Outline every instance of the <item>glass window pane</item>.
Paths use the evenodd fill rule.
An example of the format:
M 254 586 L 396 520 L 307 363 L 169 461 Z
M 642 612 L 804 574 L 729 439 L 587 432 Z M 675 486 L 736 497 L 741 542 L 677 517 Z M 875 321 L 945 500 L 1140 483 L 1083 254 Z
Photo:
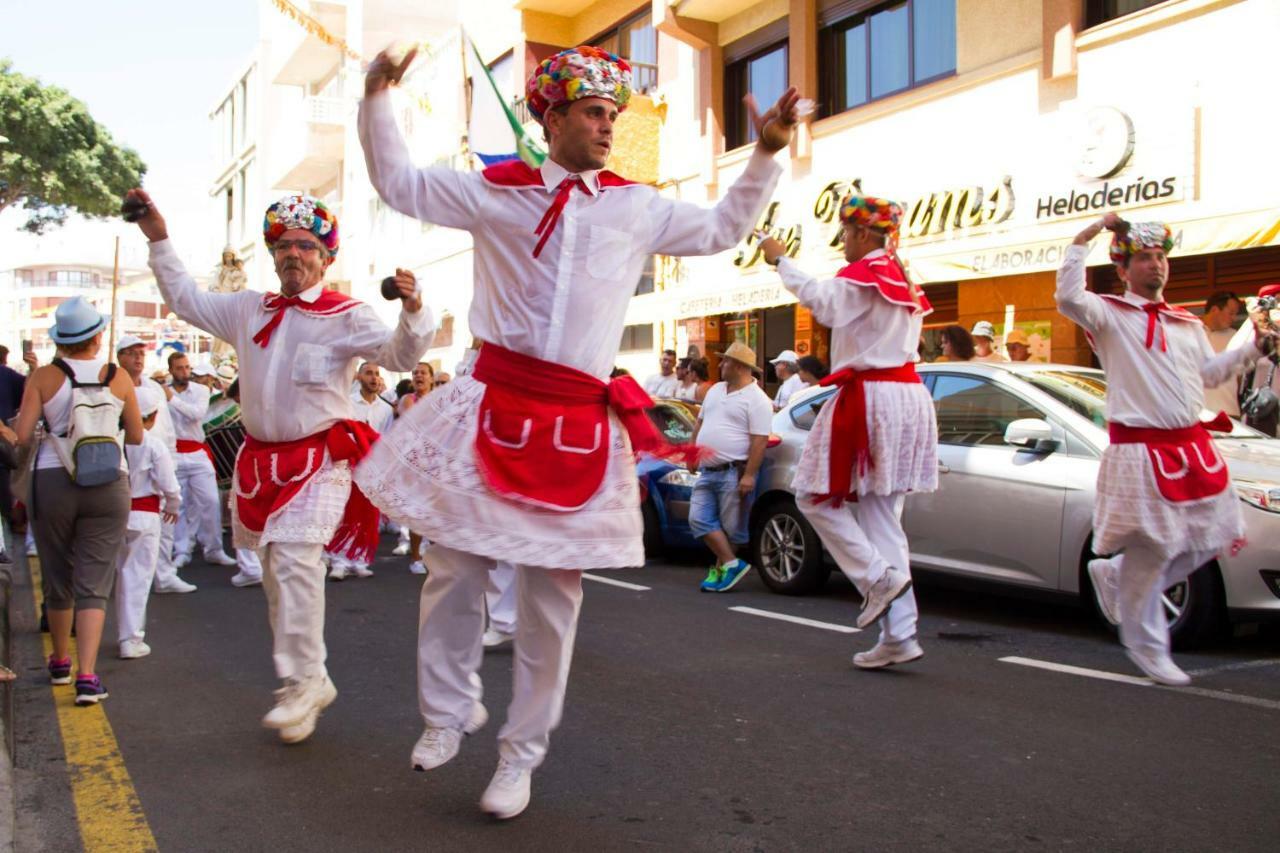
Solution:
M 753 94 L 762 113 L 775 103 L 786 89 L 788 77 L 787 64 L 787 52 L 785 47 L 781 47 L 748 62 L 748 91 Z M 756 139 L 755 128 L 747 121 L 748 142 Z
M 624 28 L 624 56 L 634 62 L 657 64 L 657 46 L 656 31 L 651 24 L 650 16 L 646 15 L 642 18 L 627 24 Z
M 1024 418 L 1044 418 L 1043 413 L 1007 391 L 983 379 L 953 375 L 939 375 L 935 382 L 933 393 L 938 425 L 938 439 L 940 443 L 964 445 L 989 445 L 1004 446 L 1004 430 L 1012 421 Z
M 865 103 L 868 99 L 867 74 L 867 25 L 863 22 L 843 32 L 843 56 L 844 62 L 843 89 L 844 101 L 842 108 L 847 109 Z
M 908 11 L 905 3 L 870 15 L 871 55 L 871 96 L 875 98 L 906 88 L 909 82 L 908 67 Z
M 955 26 L 955 0 L 914 0 L 913 16 L 914 62 L 914 80 L 925 80 L 954 70 L 956 49 Z

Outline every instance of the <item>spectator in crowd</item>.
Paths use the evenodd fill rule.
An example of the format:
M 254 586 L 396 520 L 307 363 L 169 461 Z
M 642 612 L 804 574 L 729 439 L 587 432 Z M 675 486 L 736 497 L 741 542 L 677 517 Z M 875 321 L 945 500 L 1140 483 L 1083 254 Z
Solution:
M 675 399 L 690 402 L 696 401 L 699 388 L 697 377 L 691 371 L 691 364 L 694 359 L 689 356 L 680 360 L 677 365 L 676 374 L 679 383 L 675 393 Z
M 71 449 L 62 438 L 70 430 L 73 401 L 81 391 L 71 383 L 107 383 L 106 399 L 120 414 L 126 444 L 139 445 L 144 435 L 133 383 L 128 375 L 109 364 L 101 350 L 108 319 L 80 296 L 59 303 L 50 336 L 59 349 L 56 363 L 34 370 L 26 384 L 15 432 L 20 445 L 32 443 L 38 418 L 43 417 L 50 434 L 39 444 L 27 502 L 41 561 L 41 572 L 53 650 L 47 663 L 51 682 L 57 686 L 72 683 L 72 663 L 69 650 L 73 620 L 76 629 L 79 671 L 76 676 L 76 705 L 95 704 L 108 695 L 95 670 L 105 619 L 105 608 L 113 587 L 117 556 L 125 534 L 131 500 L 122 453 L 119 477 L 98 485 L 82 486 L 73 480 L 68 464 Z
M 941 329 L 941 340 L 942 354 L 936 361 L 941 362 L 971 361 L 975 353 L 973 338 L 961 325 L 951 325 Z
M 387 431 L 395 419 L 394 409 L 378 395 L 377 390 L 381 381 L 380 371 L 376 363 L 365 360 L 361 365 L 356 375 L 358 390 L 352 397 L 354 413 L 353 419 L 363 422 L 380 434 Z M 371 577 L 373 573 L 365 560 L 350 559 L 340 553 L 326 550 L 325 554 L 330 567 L 329 580 L 341 581 L 351 574 L 359 578 Z
M 1231 291 L 1215 291 L 1206 300 L 1204 313 L 1201 319 L 1214 352 L 1221 353 L 1227 350 L 1236 332 L 1235 325 L 1243 308 L 1243 301 Z M 1239 402 L 1239 383 L 1235 376 L 1220 385 L 1205 389 L 1205 408 L 1212 412 L 1224 411 L 1230 416 L 1239 418 L 1241 414 Z
M 820 359 L 812 355 L 807 355 L 799 359 L 797 363 L 798 374 L 808 387 L 817 384 L 829 374 L 829 369 Z
M 702 403 L 711 386 L 708 361 L 704 358 L 691 358 L 689 365 L 689 370 L 697 385 L 697 389 L 694 395 L 694 402 Z
M 394 389 L 395 402 L 393 404 L 398 417 L 400 410 L 400 405 L 405 397 L 412 393 L 413 387 L 412 380 L 406 378 L 398 381 Z
M 793 350 L 787 349 L 778 354 L 771 362 L 774 366 L 780 384 L 773 402 L 774 411 L 778 411 L 785 407 L 793 394 L 807 386 L 798 373 L 798 364 L 799 356 Z
M 700 586 L 703 592 L 727 592 L 750 570 L 749 564 L 735 556 L 734 547 L 747 543 L 747 498 L 752 494 L 771 428 L 773 413 L 771 401 L 755 380 L 762 371 L 756 365 L 756 354 L 744 344 L 735 341 L 721 357 L 722 382 L 716 384 L 706 393 L 692 441 L 711 453 L 704 461 L 691 465 L 690 470 L 698 473 L 691 500 L 689 519 L 692 532 L 710 548 L 717 560 Z
M 445 372 L 436 373 L 433 383 L 433 389 L 438 389 L 443 387 L 451 381 L 451 377 L 449 373 Z
M 417 364 L 411 373 L 411 389 L 409 393 L 400 398 L 398 409 L 398 414 L 402 415 L 428 395 L 433 388 L 434 378 L 434 369 L 430 363 L 424 361 Z
M 1030 360 L 1030 342 L 1027 333 L 1021 329 L 1014 328 L 1005 335 L 1005 348 L 1011 362 L 1024 362 Z
M 667 349 L 662 352 L 660 359 L 660 372 L 649 376 L 644 382 L 644 389 L 652 398 L 673 398 L 679 386 L 679 381 L 675 372 L 677 353 L 671 349 Z
M 9 350 L 6 346 L 0 345 L 0 425 L 7 425 L 13 420 L 19 409 L 24 390 L 26 378 L 22 374 L 8 366 L 7 361 Z M 13 497 L 11 492 L 8 471 L 0 468 L 0 524 L 12 524 Z M 0 530 L 0 563 L 9 563 L 4 543 L 3 530 Z M 30 359 L 29 365 L 34 363 L 34 355 L 29 353 Z
M 1244 421 L 1250 426 L 1272 437 L 1280 437 L 1280 373 L 1274 356 L 1259 358 L 1243 383 L 1245 401 L 1253 400 Z M 1243 325 L 1229 347 L 1233 349 L 1248 345 L 1250 331 L 1255 324 L 1251 322 Z M 1257 296 L 1280 298 L 1280 283 L 1263 286 Z
M 1008 361 L 1008 359 L 997 351 L 994 345 L 995 333 L 993 325 L 988 321 L 983 320 L 976 323 L 970 333 L 974 347 L 974 361 L 993 363 L 999 363 Z

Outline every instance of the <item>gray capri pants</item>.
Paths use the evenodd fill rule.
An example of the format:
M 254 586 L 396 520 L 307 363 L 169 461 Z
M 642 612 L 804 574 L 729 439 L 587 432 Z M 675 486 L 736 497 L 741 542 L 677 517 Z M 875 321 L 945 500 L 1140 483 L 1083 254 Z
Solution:
M 125 536 L 131 505 L 129 481 L 124 472 L 116 482 L 92 487 L 77 486 L 63 467 L 36 469 L 31 478 L 30 494 L 27 504 L 40 559 L 45 603 L 50 610 L 85 609 L 105 609 L 113 588 L 119 551 Z

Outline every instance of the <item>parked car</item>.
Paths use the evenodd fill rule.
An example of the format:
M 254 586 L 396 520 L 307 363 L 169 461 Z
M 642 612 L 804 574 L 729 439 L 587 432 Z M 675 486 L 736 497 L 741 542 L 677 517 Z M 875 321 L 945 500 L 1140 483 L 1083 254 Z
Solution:
M 637 462 L 637 473 L 640 483 L 642 512 L 644 520 L 644 543 L 646 555 L 657 555 L 670 548 L 692 548 L 699 544 L 689 528 L 688 519 L 692 487 L 696 475 L 689 473 L 682 464 L 642 454 Z M 663 398 L 648 410 L 649 418 L 669 443 L 686 444 L 691 443 L 697 420 L 697 404 Z
M 908 497 L 904 514 L 914 568 L 1084 599 L 1093 607 L 1093 594 L 1085 567 L 1090 557 L 1092 515 L 1100 456 L 1109 443 L 1104 414 L 1105 376 L 1100 370 L 1065 365 L 966 363 L 920 364 L 919 371 L 934 400 L 939 430 L 939 490 Z M 1238 555 L 1224 554 L 1164 593 L 1174 642 L 1185 647 L 1212 636 L 1228 620 L 1255 621 L 1280 617 L 1280 442 L 1237 423 L 1231 433 L 1215 438 L 1242 501 L 1249 543 Z M 794 468 L 816 413 L 835 394 L 835 388 L 808 388 L 775 417 L 773 430 L 783 440 L 769 451 L 770 467 L 751 518 L 753 564 L 766 584 L 778 594 L 803 594 L 819 590 L 832 570 L 817 536 L 797 508 L 789 486 Z

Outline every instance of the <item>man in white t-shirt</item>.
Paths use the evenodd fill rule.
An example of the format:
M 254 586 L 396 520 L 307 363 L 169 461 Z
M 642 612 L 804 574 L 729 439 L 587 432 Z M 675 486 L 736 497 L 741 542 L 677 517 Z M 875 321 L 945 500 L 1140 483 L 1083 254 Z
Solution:
M 732 588 L 750 569 L 750 565 L 735 556 L 733 547 L 747 543 L 745 500 L 752 494 L 770 432 L 773 414 L 772 402 L 756 382 L 756 376 L 763 372 L 757 367 L 755 352 L 742 343 L 734 342 L 721 357 L 722 380 L 707 391 L 692 441 L 710 454 L 692 467 L 699 475 L 693 489 L 689 517 L 691 531 L 712 550 L 717 560 L 700 586 L 703 592 L 725 592 Z
M 970 333 L 973 340 L 975 353 L 973 361 L 993 363 L 1007 362 L 1009 359 L 999 353 L 994 347 L 995 332 L 993 324 L 985 320 L 976 322 Z
M 680 381 L 676 374 L 675 369 L 677 361 L 677 355 L 674 350 L 668 349 L 663 351 L 660 360 L 660 373 L 649 376 L 643 383 L 644 390 L 653 398 L 674 398 L 680 386 Z
M 1237 295 L 1229 291 L 1216 291 L 1206 299 L 1204 314 L 1200 317 L 1215 355 L 1227 350 L 1236 334 L 1235 322 L 1243 308 L 1243 302 Z M 1233 417 L 1240 417 L 1238 378 L 1233 377 L 1220 385 L 1205 389 L 1205 408 L 1212 413 L 1223 411 Z
M 807 384 L 800 377 L 798 371 L 799 356 L 795 351 L 788 349 L 779 353 L 771 362 L 774 366 L 780 384 L 773 401 L 773 407 L 775 411 L 779 411 L 787 405 L 792 395 L 805 388 Z

